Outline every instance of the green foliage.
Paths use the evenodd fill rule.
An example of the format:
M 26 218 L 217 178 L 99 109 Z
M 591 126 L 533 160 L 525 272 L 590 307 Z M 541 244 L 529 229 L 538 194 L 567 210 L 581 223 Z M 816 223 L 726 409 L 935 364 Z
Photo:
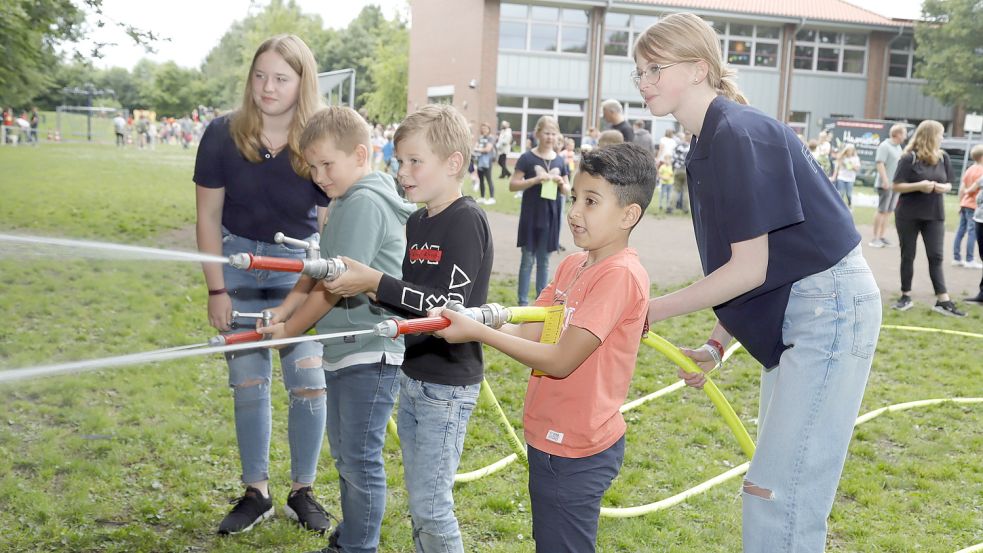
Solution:
M 270 481 L 278 516 L 244 535 L 222 539 L 213 532 L 241 488 L 225 361 L 217 355 L 0 386 L 0 550 L 11 551 L 190 552 L 304 551 L 324 547 L 325 538 L 300 531 L 281 514 L 289 478 L 286 420 L 287 395 L 274 383 Z M 202 342 L 214 332 L 205 325 L 206 296 L 198 265 L 163 262 L 118 262 L 12 255 L 0 242 L 0 306 L 6 321 L 0 328 L 0 369 L 102 357 Z M 857 428 L 832 513 L 827 551 L 834 553 L 918 551 L 948 553 L 980 542 L 983 525 L 983 434 L 980 430 L 981 405 L 947 405 L 884 415 Z M 195 152 L 176 149 L 151 152 L 102 146 L 61 144 L 30 148 L 0 148 L 6 178 L 0 179 L 0 231 L 193 249 L 194 188 L 190 180 Z M 703 393 L 685 388 L 627 413 L 628 431 L 625 463 L 602 504 L 611 507 L 634 506 L 660 500 L 719 474 L 745 459 Z M 978 339 L 883 330 L 861 411 L 924 398 L 981 395 Z M 739 478 L 671 508 L 637 518 L 600 520 L 598 548 L 602 552 L 732 552 L 740 548 Z M 497 474 L 455 488 L 456 511 L 468 551 L 523 553 L 534 551 L 525 472 L 515 463 Z M 389 489 L 380 552 L 412 553 L 413 545 L 398 446 L 389 438 L 384 452 Z M 754 436 L 760 368 L 746 354 L 737 354 L 714 378 Z M 510 453 L 491 406 L 480 404 L 470 422 L 460 471 L 475 470 Z M 520 430 L 527 369 L 486 348 L 486 375 L 510 421 Z M 885 323 L 940 327 L 979 333 L 983 310 L 969 305 L 967 319 L 942 318 L 921 306 L 904 313 L 885 310 Z M 630 395 L 631 400 L 676 382 L 675 370 L 652 350 L 642 347 Z M 706 311 L 658 324 L 652 329 L 680 346 L 701 343 L 711 327 L 711 316 Z M 340 514 L 337 477 L 325 444 L 316 489 L 330 512 Z M 516 281 L 495 279 L 489 300 L 511 304 Z M 661 283 L 660 294 L 682 283 Z
M 0 105 L 25 105 L 51 82 L 45 72 L 58 63 L 55 46 L 63 41 L 78 39 L 81 35 L 81 26 L 84 20 L 84 15 L 71 0 L 7 0 L 0 3 L 0 34 L 3 38 L 3 53 L 0 57 Z
M 179 67 L 174 61 L 168 61 L 156 67 L 152 81 L 146 84 L 146 96 L 147 104 L 153 107 L 159 116 L 163 115 L 179 117 L 190 114 L 193 109 L 201 103 L 204 88 L 201 79 L 201 72 L 196 69 L 190 69 Z
M 390 33 L 403 26 L 400 22 L 388 22 L 377 5 L 370 5 L 365 6 L 347 28 L 331 34 L 330 39 L 322 50 L 315 50 L 320 69 L 324 71 L 352 68 L 356 69 L 356 106 L 360 107 L 366 99 L 364 94 L 375 89 L 377 82 L 371 73 L 370 66 L 383 60 L 373 58 L 379 44 L 389 39 Z
M 977 0 L 925 0 L 922 5 L 925 21 L 917 23 L 915 29 L 917 63 L 914 75 L 927 81 L 925 87 L 926 93 L 946 104 L 963 106 L 970 112 L 983 111 L 983 13 L 983 4 Z
M 363 95 L 365 102 L 363 107 L 370 120 L 386 123 L 398 123 L 406 116 L 408 83 L 408 65 L 409 35 L 408 30 L 397 21 L 378 43 L 368 69 L 367 77 L 375 85 L 373 89 Z

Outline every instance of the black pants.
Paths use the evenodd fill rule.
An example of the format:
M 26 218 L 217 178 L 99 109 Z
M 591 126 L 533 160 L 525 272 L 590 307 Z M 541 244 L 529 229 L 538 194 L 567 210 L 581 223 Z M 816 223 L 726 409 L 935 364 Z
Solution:
M 501 169 L 500 178 L 505 178 L 511 176 L 511 172 L 507 168 L 507 153 L 501 153 L 498 158 L 498 164 Z
M 921 234 L 928 258 L 929 272 L 933 287 L 936 295 L 947 293 L 943 272 L 944 248 L 944 238 L 945 228 L 943 220 L 904 219 L 896 216 L 895 220 L 900 244 L 901 255 L 900 272 L 902 293 L 910 293 L 913 275 L 913 265 L 917 248 L 917 237 Z
M 479 179 L 480 187 L 481 197 L 485 197 L 485 182 L 487 179 L 489 194 L 488 198 L 494 198 L 494 186 L 492 176 L 492 169 L 490 168 L 480 168 L 477 170 Z

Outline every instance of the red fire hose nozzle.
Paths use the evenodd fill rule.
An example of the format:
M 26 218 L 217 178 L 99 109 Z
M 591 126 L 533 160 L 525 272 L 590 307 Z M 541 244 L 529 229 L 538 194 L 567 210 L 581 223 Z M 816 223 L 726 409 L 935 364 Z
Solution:
M 219 335 L 212 337 L 208 342 L 209 346 L 222 346 L 257 341 L 270 338 L 270 336 L 254 330 L 239 333 Z M 260 313 L 246 313 L 235 311 L 232 312 L 233 319 L 240 318 L 248 318 L 263 320 L 262 326 L 269 326 L 273 317 L 273 313 L 269 310 L 265 310 Z
M 450 324 L 450 320 L 445 317 L 429 317 L 405 320 L 391 319 L 378 323 L 374 329 L 376 335 L 395 339 L 402 335 L 432 332 L 447 328 Z M 465 308 L 460 302 L 452 301 L 447 303 L 446 308 L 460 313 L 487 326 L 494 328 L 499 328 L 509 320 L 507 309 L 498 304 L 486 304 L 479 307 L 473 307 Z
M 246 270 L 265 270 L 301 273 L 317 280 L 334 280 L 348 269 L 340 258 L 297 259 L 262 256 L 255 256 L 249 253 L 239 253 L 229 256 L 229 264 L 236 268 Z

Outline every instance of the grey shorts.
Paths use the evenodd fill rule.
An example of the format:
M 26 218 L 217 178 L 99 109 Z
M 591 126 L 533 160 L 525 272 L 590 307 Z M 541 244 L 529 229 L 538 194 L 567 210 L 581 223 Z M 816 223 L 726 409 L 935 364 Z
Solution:
M 877 188 L 878 196 L 878 202 L 877 211 L 881 213 L 891 213 L 895 211 L 900 194 L 889 189 Z

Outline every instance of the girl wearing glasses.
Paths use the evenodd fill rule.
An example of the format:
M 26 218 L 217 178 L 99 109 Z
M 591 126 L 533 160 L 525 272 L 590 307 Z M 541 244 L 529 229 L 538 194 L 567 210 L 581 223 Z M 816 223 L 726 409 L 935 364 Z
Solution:
M 712 307 L 718 321 L 703 347 L 683 351 L 705 370 L 712 369 L 733 336 L 762 364 L 757 447 L 743 485 L 743 543 L 745 552 L 823 552 L 827 523 L 875 350 L 881 319 L 880 293 L 859 247 L 860 237 L 849 212 L 813 157 L 789 127 L 748 105 L 729 71 L 722 66 L 719 38 L 709 24 L 691 14 L 673 14 L 649 27 L 634 46 L 634 81 L 653 116 L 673 115 L 693 136 L 686 166 L 695 233 L 705 277 L 685 288 L 650 300 L 649 323 Z M 705 379 L 681 374 L 690 386 L 701 387 Z

